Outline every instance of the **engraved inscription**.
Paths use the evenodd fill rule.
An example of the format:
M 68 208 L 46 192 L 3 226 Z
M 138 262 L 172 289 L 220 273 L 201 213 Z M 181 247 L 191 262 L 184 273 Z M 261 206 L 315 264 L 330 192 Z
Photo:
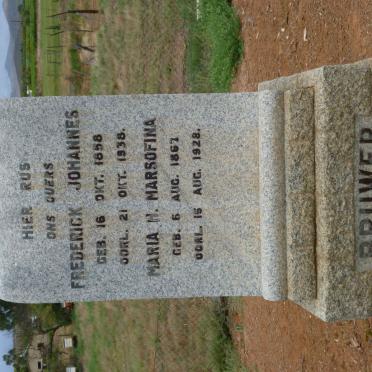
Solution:
M 357 151 L 356 185 L 355 189 L 356 199 L 356 225 L 357 247 L 357 267 L 359 271 L 372 270 L 372 117 L 357 117 Z
M 20 190 L 24 191 L 28 191 L 32 190 L 31 175 L 31 167 L 29 163 L 25 162 L 24 162 L 19 165 Z
M 80 184 L 81 174 L 80 151 L 81 151 L 80 140 L 80 132 L 79 115 L 78 111 L 74 110 L 75 111 L 66 111 L 65 116 L 66 143 L 67 153 L 67 181 L 68 185 L 74 188 L 78 191 L 81 189 L 81 182 Z
M 45 159 L 40 165 L 23 161 L 17 166 L 21 192 L 30 192 L 37 184 L 37 178 L 31 170 L 42 168 L 43 199 L 46 206 L 42 228 L 38 226 L 38 210 L 26 204 L 20 211 L 19 221 L 22 240 L 28 241 L 42 238 L 50 240 L 61 239 L 67 231 L 69 252 L 66 263 L 69 267 L 69 287 L 74 290 L 83 290 L 89 287 L 92 266 L 104 268 L 114 261 L 119 262 L 123 270 L 131 270 L 141 262 L 144 269 L 143 275 L 155 279 L 167 273 L 167 267 L 183 256 L 193 258 L 195 263 L 205 259 L 205 231 L 202 199 L 205 184 L 202 157 L 202 128 L 191 128 L 182 135 L 176 130 L 164 139 L 156 117 L 150 116 L 142 122 L 142 135 L 140 147 L 141 177 L 135 184 L 132 159 L 135 150 L 132 146 L 133 137 L 127 128 L 115 128 L 111 133 L 98 130 L 86 133 L 84 129 L 85 117 L 77 110 L 63 110 L 63 121 L 65 156 L 63 179 L 68 190 L 86 195 L 86 199 L 68 207 L 61 215 L 57 214 L 56 204 L 67 200 L 65 194 L 61 195 L 58 188 L 59 167 L 57 162 Z M 144 202 L 146 207 L 138 213 L 128 201 L 137 190 L 137 199 Z M 118 204 L 114 214 L 105 212 L 108 203 Z M 188 219 L 195 222 L 185 229 L 183 223 Z M 138 234 L 136 224 L 145 224 Z M 190 203 L 191 209 L 185 209 L 185 203 Z M 170 203 L 166 210 L 161 206 Z M 69 229 L 64 229 L 65 220 Z M 116 164 L 111 169 L 109 164 Z M 163 226 L 168 226 L 165 232 Z

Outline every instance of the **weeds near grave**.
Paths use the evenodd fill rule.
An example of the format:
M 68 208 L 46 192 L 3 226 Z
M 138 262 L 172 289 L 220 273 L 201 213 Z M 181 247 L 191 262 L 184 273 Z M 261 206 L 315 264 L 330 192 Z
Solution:
M 207 314 L 201 327 L 201 331 L 208 329 L 208 339 L 205 340 L 210 349 L 208 349 L 209 355 L 209 365 L 207 366 L 210 370 L 218 372 L 248 372 L 248 370 L 243 366 L 234 346 L 232 340 L 229 328 L 229 324 L 228 313 L 226 307 L 227 305 L 225 301 L 221 301 L 219 305 L 215 307 L 212 314 Z
M 229 91 L 236 68 L 242 57 L 243 50 L 242 41 L 240 37 L 240 22 L 234 10 L 227 0 L 200 0 L 197 7 L 188 5 L 183 2 L 180 3 L 183 10 L 183 14 L 189 26 L 189 32 L 187 46 L 186 67 L 188 84 L 191 92 L 225 92 Z

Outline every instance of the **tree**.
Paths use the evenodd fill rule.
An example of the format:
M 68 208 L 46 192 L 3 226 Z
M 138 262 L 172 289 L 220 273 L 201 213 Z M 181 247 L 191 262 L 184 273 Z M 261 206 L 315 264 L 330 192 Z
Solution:
M 7 354 L 3 355 L 3 359 L 6 364 L 8 365 L 12 365 L 13 366 L 15 371 L 22 372 L 27 372 L 29 371 L 28 367 L 27 358 L 23 355 L 18 355 L 15 353 L 15 349 L 10 349 Z
M 9 365 L 14 365 L 16 361 L 15 349 L 14 351 L 14 349 L 10 349 L 7 354 L 3 355 L 3 359 L 6 364 Z
M 0 330 L 10 330 L 13 328 L 14 324 L 14 305 L 11 303 L 0 300 Z

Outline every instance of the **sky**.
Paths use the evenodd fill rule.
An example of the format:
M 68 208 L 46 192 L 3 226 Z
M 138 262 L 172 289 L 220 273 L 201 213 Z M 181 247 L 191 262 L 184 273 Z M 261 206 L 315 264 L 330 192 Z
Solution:
M 3 12 L 3 0 L 0 0 L 0 97 L 10 97 L 11 87 L 9 79 L 5 69 L 5 62 L 7 54 L 9 42 L 9 31 L 7 22 Z M 0 332 L 0 371 L 3 372 L 13 371 L 13 368 L 5 365 L 2 356 L 8 352 L 12 347 L 12 334 L 5 332 Z
M 12 334 L 10 333 L 0 332 L 0 359 L 1 357 L 0 364 L 0 371 L 3 372 L 14 371 L 13 367 L 7 366 L 6 365 L 3 361 L 3 355 L 7 353 L 11 348 L 12 350 Z

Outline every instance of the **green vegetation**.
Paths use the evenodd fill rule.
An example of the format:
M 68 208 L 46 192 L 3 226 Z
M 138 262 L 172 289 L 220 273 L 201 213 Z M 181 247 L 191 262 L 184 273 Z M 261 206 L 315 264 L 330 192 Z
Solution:
M 241 372 L 246 371 L 242 366 L 238 355 L 233 345 L 229 331 L 227 313 L 223 301 L 208 299 L 189 299 L 181 300 L 130 301 L 79 304 L 75 307 L 73 321 L 74 328 L 80 343 L 77 350 L 77 355 L 88 372 L 97 372 L 109 367 L 113 371 L 127 371 L 146 372 L 150 370 L 173 371 L 204 371 L 209 370 L 215 372 Z
M 61 12 L 74 9 L 76 5 L 75 1 L 64 2 L 41 0 L 38 9 L 36 9 L 38 2 L 31 0 L 25 0 L 25 4 L 20 7 L 23 21 L 23 95 L 27 93 L 27 88 L 32 90 L 32 95 L 40 95 L 49 96 L 87 93 L 87 85 L 89 88 L 89 64 L 84 65 L 81 58 L 82 52 L 78 50 L 77 45 L 81 45 L 83 38 L 88 39 L 88 45 L 92 40 L 86 35 L 93 35 L 93 30 L 99 26 L 99 16 L 88 18 L 81 14 L 71 13 L 63 15 L 56 15 Z M 90 0 L 84 0 L 80 5 L 83 10 L 91 6 Z
M 84 69 L 83 68 L 80 58 L 80 55 L 78 50 L 74 48 L 70 48 L 70 62 L 71 70 L 78 73 L 82 73 Z M 79 79 L 79 78 L 74 80 L 74 90 L 75 94 L 77 94 L 81 91 L 82 87 L 82 79 Z M 76 44 L 80 41 L 77 35 L 73 34 L 71 38 L 72 42 L 72 44 Z
M 215 308 L 214 315 L 206 317 L 204 326 L 201 328 L 208 330 L 209 338 L 206 342 L 210 344 L 210 352 L 208 368 L 209 368 L 214 372 L 248 372 L 241 363 L 240 359 L 233 344 L 228 323 L 228 313 L 223 305 Z
M 229 90 L 234 73 L 242 54 L 242 43 L 240 37 L 240 23 L 228 0 L 200 0 L 197 10 L 195 0 L 161 0 L 157 1 L 131 0 L 117 0 L 114 8 L 111 1 L 101 0 L 100 4 L 106 15 L 106 20 L 97 37 L 97 62 L 93 72 L 91 93 L 95 94 L 176 92 L 185 90 L 184 80 L 189 91 L 194 92 L 221 92 Z M 32 89 L 34 94 L 51 95 L 67 94 L 61 87 L 62 75 L 74 85 L 70 91 L 77 95 L 81 92 L 87 71 L 82 65 L 80 52 L 72 47 L 81 40 L 84 33 L 70 31 L 81 26 L 82 18 L 76 15 L 70 15 L 66 18 L 49 16 L 60 11 L 58 2 L 42 1 L 39 18 L 39 41 L 37 35 L 35 0 L 25 0 L 22 12 L 24 23 L 24 62 L 23 85 Z M 70 75 L 61 67 L 66 64 L 61 44 L 68 49 Z M 37 42 L 40 50 L 38 65 L 36 65 L 37 53 Z
M 44 1 L 46 0 L 40 2 L 41 12 L 39 19 L 41 35 L 40 36 L 40 57 L 39 66 L 40 76 L 39 80 L 41 85 L 40 90 L 43 96 L 52 96 L 60 94 L 60 79 L 62 59 L 61 50 L 57 47 L 61 45 L 61 35 L 58 27 L 62 27 L 60 18 L 49 16 L 59 12 L 59 2 L 55 1 Z
M 22 95 L 26 95 L 27 91 L 27 88 L 35 92 L 37 91 L 37 67 L 36 63 L 37 45 L 37 33 L 36 18 L 37 20 L 35 1 L 33 0 L 24 0 L 24 3 L 19 8 L 22 20 L 23 29 L 22 32 L 23 41 L 22 46 Z
M 16 372 L 28 372 L 28 358 L 27 353 L 35 335 L 45 335 L 48 340 L 52 343 L 53 336 L 61 326 L 71 324 L 71 314 L 65 311 L 60 304 L 41 304 L 33 305 L 8 303 L 0 300 L 0 330 L 11 330 L 15 333 L 16 343 L 13 349 L 3 356 L 4 361 L 8 364 L 13 366 Z M 58 351 L 51 348 L 45 349 L 45 358 L 50 366 L 49 370 L 55 372 L 62 369 L 53 368 L 60 364 Z
M 59 83 L 60 57 L 58 49 L 49 49 L 60 44 L 60 38 L 56 29 L 50 29 L 50 27 L 57 27 L 57 20 L 47 17 L 51 14 L 58 11 L 59 7 L 58 2 L 52 1 L 41 1 L 41 14 L 37 14 L 36 4 L 36 0 L 24 0 L 24 4 L 20 6 L 23 27 L 22 68 L 22 92 L 25 96 L 27 92 L 27 88 L 31 90 L 33 95 L 57 95 L 59 91 L 58 87 Z M 40 55 L 38 55 L 38 42 L 40 47 Z M 38 34 L 38 27 L 41 32 Z M 37 23 L 39 21 L 39 28 Z
M 187 78 L 190 91 L 195 92 L 224 92 L 229 91 L 236 67 L 241 60 L 243 48 L 240 36 L 240 22 L 228 0 L 200 0 L 198 8 L 193 9 L 187 6 L 182 1 L 183 12 L 184 16 L 187 21 L 189 29 L 186 63 Z
M 70 314 L 63 309 L 60 304 L 33 304 L 29 305 L 29 309 L 30 313 L 38 319 L 38 326 L 41 331 L 46 332 L 60 326 L 66 325 L 71 323 L 71 318 Z
M 12 304 L 7 302 L 0 299 L 0 330 L 4 330 L 8 331 L 14 328 L 14 308 Z
M 185 86 L 179 81 L 186 77 L 187 90 L 194 92 L 220 92 L 229 91 L 234 74 L 242 55 L 242 42 L 240 38 L 240 23 L 233 9 L 227 0 L 200 0 L 198 11 L 195 0 L 161 0 L 157 1 L 129 0 L 118 0 L 114 9 L 108 5 L 108 0 L 101 0 L 101 7 L 105 10 L 106 21 L 98 34 L 97 47 L 97 63 L 93 70 L 92 94 L 180 92 L 185 90 Z M 184 47 L 186 42 L 186 52 Z

